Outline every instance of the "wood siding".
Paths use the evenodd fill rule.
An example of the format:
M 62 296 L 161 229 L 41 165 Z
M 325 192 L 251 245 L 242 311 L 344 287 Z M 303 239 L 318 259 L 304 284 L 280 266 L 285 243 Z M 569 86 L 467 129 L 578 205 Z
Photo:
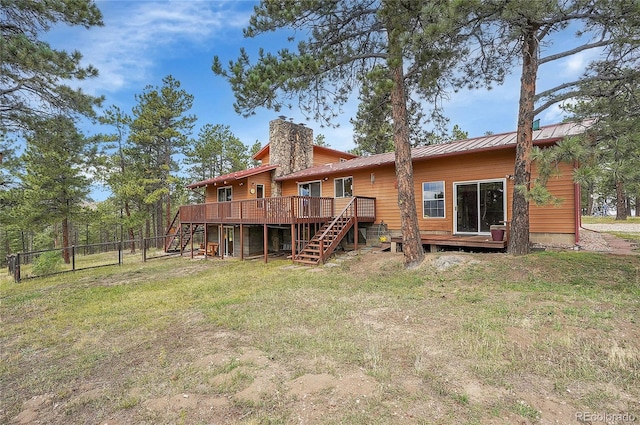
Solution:
M 252 187 L 255 188 L 252 184 L 258 185 L 260 184 L 264 185 L 264 197 L 271 197 L 271 171 L 267 171 L 262 173 L 239 180 L 235 180 L 226 184 L 219 184 L 216 186 L 210 185 L 206 187 L 205 203 L 218 203 L 218 189 L 224 187 L 232 186 L 232 200 L 236 201 L 252 199 L 256 199 L 257 192 L 252 194 L 250 191 Z
M 562 164 L 559 168 L 561 174 L 557 177 L 551 177 L 547 185 L 547 187 L 558 200 L 558 204 L 538 206 L 532 203 L 530 209 L 530 233 L 575 233 L 576 218 L 574 209 L 575 191 L 575 186 L 572 179 L 573 167 L 568 164 Z M 537 170 L 533 166 L 532 174 L 537 176 Z
M 313 166 L 325 165 L 326 164 L 340 162 L 341 156 L 336 152 L 329 151 L 318 149 L 314 149 L 313 158 Z
M 513 181 L 506 177 L 513 174 L 515 151 L 511 150 L 492 151 L 430 159 L 414 162 L 414 186 L 420 231 L 426 233 L 453 233 L 454 219 L 454 183 L 488 180 L 506 180 L 506 194 L 507 220 L 510 220 L 513 188 Z M 353 176 L 353 196 L 376 197 L 376 223 L 384 222 L 390 230 L 400 230 L 400 214 L 398 204 L 395 168 L 391 165 L 361 170 L 355 170 L 348 174 L 330 174 L 327 181 L 322 181 L 322 197 L 334 197 L 334 178 Z M 574 186 L 572 182 L 571 166 L 563 164 L 560 176 L 549 181 L 549 187 L 555 196 L 563 199 L 558 206 L 531 206 L 530 232 L 535 233 L 575 233 L 574 202 Z M 422 182 L 444 181 L 445 189 L 445 218 L 424 218 L 422 208 Z M 284 181 L 283 186 L 283 196 L 297 195 L 297 181 Z M 335 205 L 336 211 L 341 211 L 348 199 L 337 198 Z

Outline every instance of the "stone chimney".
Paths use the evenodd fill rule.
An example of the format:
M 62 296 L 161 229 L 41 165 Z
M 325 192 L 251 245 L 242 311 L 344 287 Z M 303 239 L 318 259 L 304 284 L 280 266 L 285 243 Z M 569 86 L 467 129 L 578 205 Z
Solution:
M 285 120 L 283 116 L 270 122 L 269 127 L 269 160 L 270 164 L 276 164 L 280 166 L 272 173 L 272 196 L 281 196 L 282 192 L 280 183 L 275 182 L 275 178 L 308 168 L 313 165 L 313 130 L 301 124 L 297 124 Z

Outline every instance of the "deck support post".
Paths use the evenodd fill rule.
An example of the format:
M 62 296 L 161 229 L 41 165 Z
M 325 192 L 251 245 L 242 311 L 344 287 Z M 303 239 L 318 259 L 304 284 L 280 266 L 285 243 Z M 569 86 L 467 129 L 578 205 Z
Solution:
M 224 258 L 225 244 L 226 241 L 224 237 L 223 226 L 222 222 L 218 227 L 219 239 L 220 243 L 219 246 L 219 250 L 220 256 L 223 260 Z
M 265 265 L 268 261 L 268 230 L 266 222 L 263 226 L 263 239 L 264 259 L 264 260 Z
M 205 247 L 204 251 L 204 255 L 205 261 L 207 258 L 208 252 L 208 226 L 205 221 L 204 226 L 204 247 Z
M 291 256 L 292 262 L 295 262 L 296 246 L 296 235 L 295 224 L 291 224 Z
M 194 257 L 193 242 L 194 228 L 193 223 L 191 223 L 189 224 L 190 228 L 190 245 L 191 249 L 190 258 L 193 259 Z
M 243 224 L 240 224 L 240 259 L 243 260 L 244 260 L 244 228 Z
M 358 202 L 357 197 L 354 202 L 354 220 L 355 218 L 354 227 L 354 250 L 357 251 L 358 249 L 358 241 L 359 237 L 358 230 Z

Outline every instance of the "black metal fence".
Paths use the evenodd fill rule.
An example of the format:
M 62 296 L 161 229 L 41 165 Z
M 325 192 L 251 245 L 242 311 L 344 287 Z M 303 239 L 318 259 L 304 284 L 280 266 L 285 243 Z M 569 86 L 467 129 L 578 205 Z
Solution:
M 163 250 L 166 237 L 154 237 L 137 240 L 116 241 L 96 244 L 82 245 L 46 250 L 19 253 L 7 256 L 8 271 L 16 283 L 26 279 L 48 276 L 75 271 L 123 264 L 125 258 L 130 258 L 141 255 L 143 262 L 152 259 L 178 255 L 174 253 L 167 253 Z

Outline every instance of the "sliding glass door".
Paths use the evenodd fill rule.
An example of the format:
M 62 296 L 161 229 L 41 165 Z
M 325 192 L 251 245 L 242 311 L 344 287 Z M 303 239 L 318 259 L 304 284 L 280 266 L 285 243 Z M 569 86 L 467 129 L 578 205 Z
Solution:
M 500 224 L 506 220 L 506 211 L 505 180 L 497 180 L 495 181 L 483 181 L 459 183 L 454 183 L 455 200 L 456 204 L 455 227 L 455 233 L 464 234 L 489 234 L 491 225 Z

